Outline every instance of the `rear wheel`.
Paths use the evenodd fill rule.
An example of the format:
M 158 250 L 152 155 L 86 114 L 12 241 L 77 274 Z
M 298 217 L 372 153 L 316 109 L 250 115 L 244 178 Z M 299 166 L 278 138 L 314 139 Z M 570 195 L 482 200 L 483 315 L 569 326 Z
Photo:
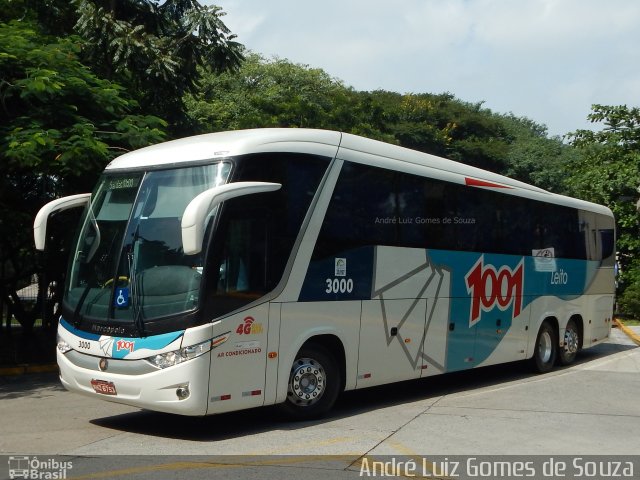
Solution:
M 559 353 L 558 358 L 560 365 L 568 365 L 574 362 L 578 352 L 580 343 L 580 333 L 574 320 L 569 320 L 566 327 L 563 342 L 563 346 Z
M 532 360 L 535 369 L 540 373 L 545 373 L 550 371 L 553 367 L 557 356 L 558 346 L 557 333 L 550 323 L 545 321 L 541 326 L 537 336 L 534 353 Z
M 303 347 L 298 353 L 291 368 L 288 386 L 287 400 L 282 404 L 282 408 L 287 416 L 300 420 L 316 418 L 328 412 L 335 402 L 338 396 L 341 384 L 339 368 L 335 359 L 325 348 L 319 345 L 309 345 Z

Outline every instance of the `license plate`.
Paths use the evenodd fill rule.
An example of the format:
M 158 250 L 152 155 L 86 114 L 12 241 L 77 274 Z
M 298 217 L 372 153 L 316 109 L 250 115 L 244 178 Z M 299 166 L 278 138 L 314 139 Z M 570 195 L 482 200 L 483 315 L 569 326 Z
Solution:
M 102 380 L 96 380 L 91 380 L 91 384 L 95 392 L 100 394 L 109 395 L 117 395 L 116 387 L 113 382 L 110 382 Z

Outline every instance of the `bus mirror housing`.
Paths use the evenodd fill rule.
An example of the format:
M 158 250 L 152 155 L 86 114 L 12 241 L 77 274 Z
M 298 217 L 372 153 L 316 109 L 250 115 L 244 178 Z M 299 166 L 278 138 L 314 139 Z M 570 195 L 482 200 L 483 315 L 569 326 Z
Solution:
M 73 195 L 54 200 L 44 205 L 39 211 L 35 218 L 33 227 L 34 233 L 35 249 L 42 251 L 45 249 L 46 239 L 46 230 L 49 217 L 52 213 L 58 212 L 73 208 L 82 207 L 90 203 L 91 192 L 82 194 Z
M 237 182 L 223 185 L 212 188 L 201 193 L 190 202 L 185 209 L 181 222 L 181 226 L 183 250 L 186 255 L 193 255 L 199 253 L 202 249 L 206 219 L 216 206 L 229 199 L 250 194 L 261 193 L 279 190 L 282 185 L 278 183 L 256 182 Z

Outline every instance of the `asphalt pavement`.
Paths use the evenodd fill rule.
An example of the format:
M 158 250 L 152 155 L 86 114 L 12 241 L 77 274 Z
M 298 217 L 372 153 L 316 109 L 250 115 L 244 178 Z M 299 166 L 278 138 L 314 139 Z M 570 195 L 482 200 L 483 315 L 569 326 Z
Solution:
M 427 459 L 478 456 L 482 458 L 521 459 L 577 458 L 594 455 L 609 461 L 621 458 L 637 459 L 640 425 L 640 348 L 619 329 L 613 329 L 610 341 L 582 352 L 576 364 L 544 375 L 533 374 L 525 363 L 515 363 L 345 393 L 329 416 L 314 422 L 288 422 L 269 407 L 201 418 L 183 417 L 146 411 L 65 392 L 53 372 L 0 378 L 1 416 L 0 454 L 19 458 L 73 462 L 66 478 L 179 478 L 188 470 L 188 478 L 260 478 L 265 480 L 288 478 L 354 478 L 362 476 L 363 462 L 378 460 L 384 462 L 412 459 L 419 463 Z

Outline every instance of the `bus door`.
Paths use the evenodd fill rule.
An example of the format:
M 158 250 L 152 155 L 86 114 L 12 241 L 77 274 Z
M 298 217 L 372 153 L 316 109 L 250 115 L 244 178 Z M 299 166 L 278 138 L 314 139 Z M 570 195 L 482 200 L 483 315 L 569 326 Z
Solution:
M 209 393 L 208 414 L 260 406 L 264 405 L 265 391 L 265 374 L 267 354 L 267 336 L 269 328 L 269 302 L 230 316 L 221 320 L 225 326 L 223 330 L 228 332 L 228 337 L 221 345 L 213 347 L 209 385 Z
M 469 299 L 463 298 L 452 298 L 450 302 L 451 306 L 451 317 L 448 324 L 448 331 L 446 359 L 446 372 L 455 371 L 524 359 L 526 355 L 530 309 L 523 311 L 517 317 L 512 318 L 512 310 L 502 311 L 497 308 L 487 312 L 483 312 L 475 323 L 471 322 L 469 316 Z
M 273 241 L 273 225 L 265 209 L 246 209 L 237 211 L 229 207 L 220 222 L 213 243 L 213 252 L 209 257 L 207 266 L 206 311 L 210 312 L 213 318 L 219 318 L 227 337 L 213 347 L 210 380 L 208 414 L 264 405 L 265 395 L 265 373 L 268 348 L 268 337 L 270 318 L 270 305 L 268 301 L 255 305 L 273 287 L 270 275 Z

